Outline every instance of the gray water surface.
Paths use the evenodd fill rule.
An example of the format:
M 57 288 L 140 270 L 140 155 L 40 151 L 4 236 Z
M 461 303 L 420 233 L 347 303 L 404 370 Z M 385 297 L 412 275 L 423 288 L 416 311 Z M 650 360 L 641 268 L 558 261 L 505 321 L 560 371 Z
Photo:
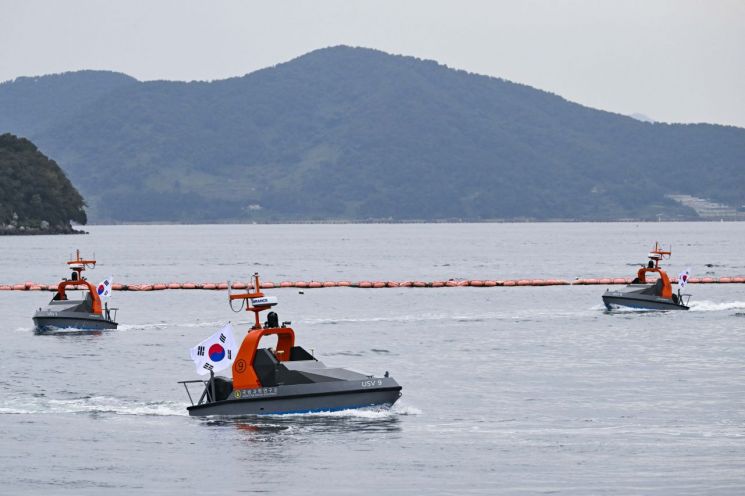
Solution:
M 198 493 L 375 494 L 744 494 L 745 478 L 745 285 L 691 285 L 692 309 L 688 312 L 604 312 L 601 302 L 602 286 L 494 288 L 361 289 L 275 290 L 281 320 L 291 320 L 300 344 L 326 363 L 377 374 L 389 371 L 403 386 L 403 397 L 393 409 L 239 419 L 198 419 L 185 416 L 188 399 L 177 381 L 196 378 L 188 349 L 230 320 L 237 331 L 248 327 L 248 315 L 232 313 L 221 291 L 170 291 L 115 294 L 112 303 L 119 308 L 120 330 L 98 334 L 34 335 L 30 315 L 51 296 L 41 292 L 0 292 L 4 354 L 0 364 L 0 494 L 193 494 Z M 89 236 L 2 238 L 1 282 L 52 282 L 63 276 L 66 257 L 79 246 L 84 256 L 95 251 L 100 266 L 86 274 L 95 282 L 112 273 L 118 282 L 245 280 L 258 269 L 266 280 L 368 280 L 547 277 L 631 276 L 655 240 L 673 244 L 670 274 L 690 267 L 694 276 L 745 275 L 745 224 L 646 224 L 287 225 L 283 226 L 91 226 Z

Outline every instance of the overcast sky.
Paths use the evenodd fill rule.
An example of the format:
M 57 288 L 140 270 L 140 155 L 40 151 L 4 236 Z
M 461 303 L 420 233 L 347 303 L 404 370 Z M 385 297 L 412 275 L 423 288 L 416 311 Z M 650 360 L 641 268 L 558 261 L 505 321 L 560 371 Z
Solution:
M 370 47 L 393 53 L 433 59 L 448 66 L 528 84 L 586 105 L 625 114 L 641 113 L 661 122 L 709 122 L 745 126 L 745 0 L 543 0 L 485 1 L 381 0 L 285 1 L 211 0 L 202 2 L 177 0 L 0 0 L 0 80 L 83 69 L 106 69 L 124 72 L 139 79 L 212 80 L 243 74 L 294 58 L 314 49 L 341 44 Z

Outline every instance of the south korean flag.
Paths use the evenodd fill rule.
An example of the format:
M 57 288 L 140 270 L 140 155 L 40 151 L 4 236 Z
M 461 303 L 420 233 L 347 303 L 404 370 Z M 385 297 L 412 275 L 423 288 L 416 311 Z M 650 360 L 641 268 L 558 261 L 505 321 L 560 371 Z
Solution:
M 678 279 L 678 285 L 680 289 L 684 288 L 688 282 L 690 274 L 690 269 L 686 269 L 685 271 L 679 274 Z
M 101 299 L 107 299 L 111 297 L 113 276 L 109 276 L 109 277 L 98 284 L 96 288 L 96 292 Z
M 198 375 L 208 375 L 210 371 L 217 372 L 223 370 L 232 366 L 236 354 L 238 350 L 233 335 L 232 325 L 228 324 L 219 331 L 201 342 L 190 350 L 191 358 L 195 363 Z

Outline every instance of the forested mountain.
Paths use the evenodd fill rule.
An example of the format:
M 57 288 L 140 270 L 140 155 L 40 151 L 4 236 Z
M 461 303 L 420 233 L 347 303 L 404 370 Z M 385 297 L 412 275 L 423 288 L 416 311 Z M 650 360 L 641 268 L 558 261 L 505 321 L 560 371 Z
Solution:
M 74 232 L 70 221 L 86 224 L 86 216 L 83 199 L 56 163 L 45 156 L 29 141 L 10 134 L 1 134 L 0 139 L 0 234 L 39 233 L 69 233 Z
M 294 60 L 240 77 L 210 82 L 139 82 L 120 74 L 86 71 L 0 83 L 0 130 L 28 136 L 58 160 L 87 197 L 95 221 L 200 221 L 318 219 L 593 219 L 695 217 L 695 212 L 664 197 L 668 193 L 689 194 L 737 206 L 745 204 L 745 129 L 706 124 L 678 125 L 642 122 L 628 117 L 587 108 L 546 92 L 504 80 L 451 69 L 431 61 L 342 46 L 314 51 Z

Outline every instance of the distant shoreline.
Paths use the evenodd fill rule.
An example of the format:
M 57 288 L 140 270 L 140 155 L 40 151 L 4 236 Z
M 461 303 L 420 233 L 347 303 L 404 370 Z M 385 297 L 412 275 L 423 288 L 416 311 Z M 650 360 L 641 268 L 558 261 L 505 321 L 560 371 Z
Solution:
M 17 229 L 15 230 L 0 229 L 0 236 L 29 236 L 52 235 L 81 235 L 90 234 L 86 231 L 79 230 L 63 231 L 43 230 L 36 228 L 29 228 L 22 230 Z
M 562 219 L 540 220 L 521 220 L 517 219 L 507 220 L 456 220 L 450 219 L 438 220 L 299 220 L 265 221 L 246 221 L 230 220 L 215 222 L 159 221 L 125 222 L 114 222 L 88 223 L 87 226 L 124 226 L 195 225 L 286 225 L 313 224 L 328 225 L 337 224 L 341 225 L 352 224 L 457 224 L 543 224 L 566 223 L 580 224 L 585 223 L 593 224 L 608 223 L 643 223 L 647 224 L 662 223 L 715 223 L 724 222 L 728 223 L 739 222 L 745 222 L 745 217 L 741 219 L 669 219 L 655 220 L 627 219 L 605 220 L 574 220 Z

